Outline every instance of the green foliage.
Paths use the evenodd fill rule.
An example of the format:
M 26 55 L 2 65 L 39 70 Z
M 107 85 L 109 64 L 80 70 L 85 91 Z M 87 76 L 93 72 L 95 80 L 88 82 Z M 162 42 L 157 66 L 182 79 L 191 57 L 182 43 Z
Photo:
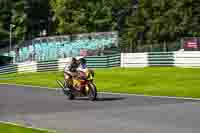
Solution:
M 130 46 L 135 45 L 132 43 L 139 44 L 152 44 L 169 42 L 173 42 L 181 38 L 182 37 L 187 36 L 187 31 L 189 31 L 191 27 L 189 29 L 189 26 L 193 17 L 192 10 L 193 8 L 192 3 L 193 5 L 192 0 L 184 0 L 180 1 L 174 0 L 153 0 L 155 1 L 150 0 L 146 1 L 147 0 L 140 0 L 140 2 L 136 14 L 132 16 L 128 16 L 127 19 L 127 26 L 125 35 L 129 41 Z
M 14 24 L 15 26 L 12 30 L 13 39 L 14 43 L 18 44 L 23 41 L 27 39 L 30 39 L 34 37 L 39 36 L 39 34 L 43 29 L 47 29 L 48 31 L 48 27 L 49 9 L 48 0 L 41 0 L 43 1 L 37 0 L 32 1 L 26 0 L 1 0 L 0 3 L 0 44 L 3 42 L 8 44 L 9 40 L 10 24 Z
M 24 2 L 26 1 L 18 0 L 18 2 L 13 6 L 12 13 L 11 23 L 15 25 L 16 26 L 13 31 L 13 36 L 16 40 L 17 43 L 21 41 L 24 41 L 26 36 L 27 30 L 27 20 L 28 22 L 27 14 L 25 12 L 25 8 L 24 8 L 26 3 Z
M 0 40 L 4 42 L 5 41 L 6 41 L 9 34 L 9 24 L 11 13 L 10 9 L 11 9 L 12 6 L 11 1 L 12 0 L 1 0 L 0 3 Z
M 192 4 L 193 9 L 192 7 L 192 13 L 193 17 L 191 19 L 190 17 L 190 22 L 187 33 L 189 37 L 190 36 L 200 36 L 200 29 L 199 25 L 200 19 L 200 11 L 199 9 L 200 5 L 200 1 L 193 1 Z
M 13 58 L 12 57 L 4 56 L 0 55 L 0 67 L 2 65 L 6 65 L 10 63 L 11 62 Z
M 183 37 L 192 36 L 200 36 L 200 30 L 199 26 L 200 18 L 200 2 L 191 0 L 138 0 L 139 4 L 134 5 L 132 0 L 56 0 L 0 0 L 0 43 L 6 41 L 8 42 L 9 36 L 9 25 L 12 23 L 17 26 L 13 29 L 13 35 L 16 43 L 19 43 L 24 40 L 33 38 L 38 36 L 42 30 L 46 29 L 49 35 L 53 35 L 57 33 L 62 34 L 67 34 L 91 32 L 100 32 L 118 30 L 120 31 L 120 43 L 122 48 L 126 48 L 133 52 L 138 45 L 151 44 L 158 44 L 174 42 Z

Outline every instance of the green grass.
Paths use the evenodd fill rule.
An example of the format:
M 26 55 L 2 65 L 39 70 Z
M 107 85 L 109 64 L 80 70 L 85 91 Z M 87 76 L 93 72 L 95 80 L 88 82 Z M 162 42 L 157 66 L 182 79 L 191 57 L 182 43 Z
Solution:
M 164 67 L 151 67 L 147 68 L 135 68 L 125 69 L 121 68 L 99 69 L 96 70 L 96 81 L 97 87 L 99 91 L 111 92 L 126 93 L 141 94 L 159 96 L 168 96 L 187 97 L 200 98 L 200 69 L 192 68 L 186 68 Z M 4 80 L 0 80 L 1 83 L 11 83 L 27 85 L 34 85 L 54 88 L 58 88 L 56 81 L 56 79 L 62 79 L 62 72 L 44 72 L 42 73 L 38 73 L 18 74 L 4 75 L 0 77 L 13 77 L 13 79 Z
M 0 123 L 0 132 L 3 133 L 52 133 L 54 132 L 43 131 L 35 129 L 23 127 L 22 126 L 18 126 L 9 124 Z

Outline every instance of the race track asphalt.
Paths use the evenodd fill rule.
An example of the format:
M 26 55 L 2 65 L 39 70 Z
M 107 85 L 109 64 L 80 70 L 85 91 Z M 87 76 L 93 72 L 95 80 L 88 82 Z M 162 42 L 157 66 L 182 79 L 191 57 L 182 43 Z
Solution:
M 69 101 L 60 90 L 50 90 L 38 88 L 26 87 L 10 85 L 0 85 L 0 121 L 4 121 L 15 122 L 39 128 L 46 128 L 56 130 L 62 133 L 103 133 L 101 132 L 110 133 L 200 133 L 200 101 L 190 100 L 182 100 L 163 98 L 156 98 L 140 96 L 113 95 L 107 94 L 99 94 L 99 100 L 95 102 L 88 101 L 86 98 L 80 98 L 73 101 Z

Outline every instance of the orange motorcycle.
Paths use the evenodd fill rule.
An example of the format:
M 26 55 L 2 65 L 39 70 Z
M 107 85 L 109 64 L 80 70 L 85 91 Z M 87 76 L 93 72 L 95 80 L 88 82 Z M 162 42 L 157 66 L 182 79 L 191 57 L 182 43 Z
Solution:
M 97 98 L 97 91 L 96 86 L 94 82 L 94 71 L 88 70 L 88 71 L 84 73 L 85 72 L 79 72 L 77 77 L 73 77 L 70 75 L 69 74 L 70 78 L 68 80 L 64 80 L 64 82 L 62 82 L 59 80 L 57 80 L 57 81 L 59 85 L 62 89 L 64 94 L 67 96 L 68 96 L 69 100 L 72 100 L 76 98 L 74 97 L 87 97 L 92 101 L 96 100 Z

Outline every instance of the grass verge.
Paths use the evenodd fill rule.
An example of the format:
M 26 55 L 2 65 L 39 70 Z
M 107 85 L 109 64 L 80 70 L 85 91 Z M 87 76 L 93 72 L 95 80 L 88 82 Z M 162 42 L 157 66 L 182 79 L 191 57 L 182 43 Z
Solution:
M 1 123 L 0 121 L 0 132 L 5 133 L 54 133 L 56 132 L 52 132 L 45 130 L 47 131 L 43 130 L 40 130 L 31 128 L 27 128 L 22 126 L 19 126 L 11 124 Z
M 183 97 L 200 98 L 200 69 L 192 68 L 186 68 L 164 67 L 150 67 L 148 68 L 120 68 L 98 69 L 96 71 L 96 83 L 98 91 L 111 92 L 121 93 L 140 94 L 158 96 L 168 96 Z M 13 77 L 12 79 L 8 79 L 0 80 L 0 83 L 10 83 L 26 85 L 33 85 L 54 88 L 58 88 L 56 81 L 56 79 L 63 79 L 63 75 L 62 72 L 42 72 L 40 73 L 36 73 L 16 74 L 4 75 L 0 76 L 0 78 Z

